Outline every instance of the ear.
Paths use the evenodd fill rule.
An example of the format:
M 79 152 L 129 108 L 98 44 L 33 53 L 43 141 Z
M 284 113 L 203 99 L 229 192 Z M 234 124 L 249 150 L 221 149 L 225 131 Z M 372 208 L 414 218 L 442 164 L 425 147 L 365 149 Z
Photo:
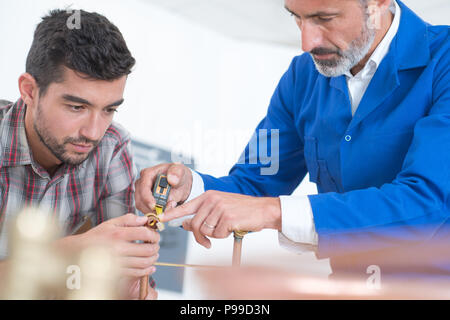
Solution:
M 25 73 L 20 76 L 18 81 L 20 94 L 22 99 L 28 107 L 29 106 L 33 106 L 39 94 L 39 89 L 37 83 L 35 79 L 32 75 L 28 73 Z
M 384 12 L 388 10 L 390 6 L 392 1 L 395 1 L 393 0 L 370 0 L 369 3 L 369 7 L 370 5 L 378 7 L 381 11 L 382 12 Z
M 367 22 L 370 29 L 380 30 L 382 27 L 383 21 L 386 21 L 388 16 L 390 13 L 389 9 L 391 4 L 392 0 L 369 0 L 367 7 L 367 14 L 369 14 L 369 19 Z

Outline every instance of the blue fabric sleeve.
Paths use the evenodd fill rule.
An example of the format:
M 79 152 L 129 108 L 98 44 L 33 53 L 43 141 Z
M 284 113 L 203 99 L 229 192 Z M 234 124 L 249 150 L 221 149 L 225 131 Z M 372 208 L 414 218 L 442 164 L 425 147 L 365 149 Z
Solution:
M 447 51 L 442 56 L 429 82 L 434 87 L 427 89 L 433 93 L 432 104 L 429 114 L 418 121 L 414 129 L 414 136 L 400 171 L 394 181 L 385 184 L 378 188 L 373 187 L 340 194 L 333 192 L 309 196 L 313 210 L 316 229 L 319 235 L 319 257 L 324 257 L 341 252 L 359 251 L 361 245 L 365 249 L 382 249 L 396 243 L 400 245 L 422 241 L 431 241 L 440 235 L 448 234 L 450 227 L 449 215 L 450 209 L 450 50 L 447 45 Z

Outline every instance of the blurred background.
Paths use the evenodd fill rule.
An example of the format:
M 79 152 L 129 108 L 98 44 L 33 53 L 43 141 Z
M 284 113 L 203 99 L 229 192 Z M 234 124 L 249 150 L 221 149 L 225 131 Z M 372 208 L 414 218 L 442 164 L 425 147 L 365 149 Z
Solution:
M 293 19 L 284 8 L 284 0 L 97 0 L 93 1 L 21 0 L 9 1 L 1 0 L 0 8 L 0 99 L 16 101 L 19 96 L 17 82 L 19 75 L 25 71 L 25 60 L 32 41 L 33 32 L 41 17 L 54 8 L 95 11 L 104 15 L 120 29 L 137 63 L 128 81 L 125 93 L 125 102 L 114 119 L 130 130 L 134 139 L 151 149 L 168 151 L 192 159 L 198 171 L 218 176 L 225 175 L 238 158 L 256 126 L 265 114 L 274 89 L 294 56 L 301 54 L 300 33 Z M 328 260 L 317 260 L 313 253 L 295 254 L 279 247 L 277 231 L 268 230 L 255 234 L 250 234 L 244 239 L 242 263 L 284 267 L 289 270 L 326 278 L 330 271 Z M 213 241 L 212 248 L 208 250 L 198 245 L 190 234 L 185 234 L 175 248 L 163 248 L 166 255 L 179 255 L 185 263 L 231 264 L 232 238 Z M 179 286 L 164 286 L 165 277 L 157 278 L 160 299 L 205 299 L 199 280 L 192 270 L 185 270 L 179 278 Z M 450 0 L 403 0 L 425 20 L 433 24 L 449 24 Z M 306 177 L 294 193 L 299 194 L 312 194 L 318 192 Z M 167 272 L 166 267 L 158 267 L 157 274 Z

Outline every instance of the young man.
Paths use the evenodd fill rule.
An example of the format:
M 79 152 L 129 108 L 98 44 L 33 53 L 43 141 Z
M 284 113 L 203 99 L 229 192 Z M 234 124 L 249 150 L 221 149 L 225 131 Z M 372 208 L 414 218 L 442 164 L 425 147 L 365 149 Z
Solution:
M 208 237 L 225 238 L 234 230 L 256 231 L 266 228 L 279 229 L 282 239 L 316 249 L 319 257 L 329 257 L 334 274 L 349 272 L 366 277 L 372 266 L 378 266 L 383 274 L 432 274 L 448 277 L 450 270 L 450 254 L 448 248 L 424 259 L 429 249 L 449 242 L 450 206 L 450 43 L 448 26 L 432 26 L 426 23 L 399 0 L 285 0 L 285 7 L 294 17 L 301 32 L 304 54 L 295 58 L 275 91 L 266 116 L 257 128 L 267 131 L 278 130 L 279 143 L 271 148 L 278 151 L 278 170 L 272 174 L 262 174 L 268 165 L 259 158 L 252 140 L 245 150 L 242 160 L 232 168 L 228 176 L 219 178 L 193 173 L 184 166 L 167 164 L 147 169 L 136 184 L 136 204 L 139 209 L 148 210 L 155 204 L 148 190 L 157 172 L 168 172 L 174 204 L 207 190 L 203 195 L 177 208 L 166 211 L 164 221 L 196 213 L 194 217 L 184 222 L 185 229 L 193 231 L 197 241 L 207 247 L 211 246 Z M 317 184 L 319 195 L 289 196 L 307 174 Z M 409 251 L 409 261 L 396 262 L 399 252 L 403 254 L 406 247 Z
M 138 277 L 154 273 L 153 264 L 158 256 L 159 234 L 145 227 L 147 219 L 135 215 L 134 194 L 135 173 L 130 150 L 130 137 L 126 130 L 113 121 L 113 115 L 124 101 L 123 96 L 126 81 L 135 63 L 119 30 L 102 15 L 80 11 L 80 28 L 70 28 L 69 20 L 71 14 L 61 10 L 54 10 L 47 15 L 37 27 L 26 64 L 26 72 L 19 77 L 20 99 L 15 103 L 4 103 L 0 108 L 0 193 L 0 259 L 8 259 L 8 225 L 24 207 L 33 206 L 40 207 L 56 217 L 68 236 L 58 241 L 61 248 L 82 248 L 98 244 L 108 245 L 118 256 L 121 263 L 121 275 L 128 278 L 131 287 L 129 297 L 138 297 Z M 84 233 L 73 235 L 82 224 L 90 219 L 95 227 Z M 152 288 L 147 298 L 156 298 L 156 292 Z M 135 243 L 138 239 L 146 243 Z

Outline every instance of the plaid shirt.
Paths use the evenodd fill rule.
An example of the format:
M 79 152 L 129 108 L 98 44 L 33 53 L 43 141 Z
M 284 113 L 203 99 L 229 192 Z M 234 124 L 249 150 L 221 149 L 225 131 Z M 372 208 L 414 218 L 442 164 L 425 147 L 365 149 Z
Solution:
M 26 107 L 25 103 L 20 99 L 14 104 L 10 103 L 6 105 L 0 103 L 0 255 L 0 260 L 8 257 L 8 227 L 17 215 L 24 207 L 31 206 L 38 207 L 50 213 L 58 221 L 65 235 L 71 234 L 89 218 L 94 226 L 106 220 L 131 212 L 135 212 L 134 201 L 134 183 L 136 172 L 131 155 L 129 134 L 119 125 L 114 123 L 109 127 L 100 143 L 83 163 L 77 166 L 62 164 L 52 177 L 37 163 L 33 159 L 31 151 L 28 146 L 24 123 L 24 118 Z

